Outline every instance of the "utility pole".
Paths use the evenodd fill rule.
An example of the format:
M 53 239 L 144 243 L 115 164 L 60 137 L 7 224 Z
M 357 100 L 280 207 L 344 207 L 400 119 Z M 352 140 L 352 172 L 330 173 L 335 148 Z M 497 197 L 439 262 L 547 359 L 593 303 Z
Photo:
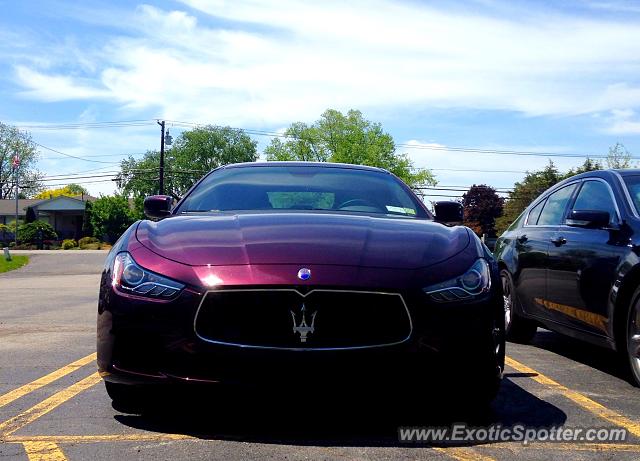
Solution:
M 18 227 L 19 205 L 19 177 L 18 172 L 20 161 L 18 154 L 16 152 L 12 163 L 14 172 L 15 186 L 15 225 L 14 238 L 16 247 L 18 243 Z
M 165 120 L 156 122 L 161 126 L 161 144 L 160 157 L 159 178 L 159 195 L 164 195 L 164 165 L 165 143 Z

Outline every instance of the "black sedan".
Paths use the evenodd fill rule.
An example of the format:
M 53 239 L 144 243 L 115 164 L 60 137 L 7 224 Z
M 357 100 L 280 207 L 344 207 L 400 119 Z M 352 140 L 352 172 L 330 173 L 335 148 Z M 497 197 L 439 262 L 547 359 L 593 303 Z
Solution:
M 455 400 L 469 398 L 488 403 L 497 393 L 504 363 L 503 301 L 497 265 L 492 255 L 469 228 L 443 224 L 461 220 L 461 206 L 456 203 L 438 204 L 435 217 L 402 181 L 387 171 L 370 167 L 336 164 L 265 162 L 224 166 L 206 175 L 171 209 L 171 197 L 155 196 L 144 201 L 149 219 L 134 223 L 111 249 L 103 271 L 98 310 L 98 367 L 113 400 L 130 401 L 152 384 L 279 384 L 281 388 L 358 382 L 368 389 L 376 383 L 452 383 L 460 388 Z
M 640 386 L 640 170 L 601 170 L 577 175 L 561 182 L 545 192 L 531 204 L 497 241 L 495 253 L 499 263 L 505 301 L 505 319 L 507 338 L 519 342 L 528 342 L 533 338 L 538 325 L 583 340 L 618 351 L 628 359 L 634 383 Z

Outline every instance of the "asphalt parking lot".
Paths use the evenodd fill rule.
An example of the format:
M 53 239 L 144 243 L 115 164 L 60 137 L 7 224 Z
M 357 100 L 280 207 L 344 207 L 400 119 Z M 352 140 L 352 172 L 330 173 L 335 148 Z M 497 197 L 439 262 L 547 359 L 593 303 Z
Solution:
M 295 388 L 274 400 L 265 395 L 200 396 L 195 400 L 163 405 L 161 410 L 143 416 L 126 414 L 113 408 L 95 369 L 95 317 L 99 276 L 105 252 L 67 252 L 32 256 L 29 266 L 0 276 L 0 458 L 5 459 L 57 460 L 104 459 L 237 459 L 258 458 L 321 459 L 509 459 L 640 459 L 640 389 L 631 386 L 617 355 L 540 329 L 533 345 L 507 344 L 507 367 L 503 386 L 489 413 L 473 416 L 471 424 L 480 427 L 498 423 L 504 428 L 521 424 L 543 428 L 563 425 L 567 427 L 623 428 L 629 432 L 626 442 L 572 442 L 554 443 L 546 441 L 481 443 L 461 442 L 434 446 L 398 442 L 398 426 L 448 425 L 460 418 L 445 409 L 426 406 L 418 413 L 397 407 L 395 396 L 381 393 L 361 399 L 333 399 L 309 394 Z

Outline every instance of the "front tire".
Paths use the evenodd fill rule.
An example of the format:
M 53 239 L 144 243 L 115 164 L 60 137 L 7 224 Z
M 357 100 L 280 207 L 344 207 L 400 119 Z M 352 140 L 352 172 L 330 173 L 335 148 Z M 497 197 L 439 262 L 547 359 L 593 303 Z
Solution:
M 507 270 L 503 269 L 500 273 L 503 291 L 506 339 L 510 341 L 525 344 L 530 343 L 537 332 L 537 324 L 533 321 L 525 318 L 516 312 L 515 305 L 515 292 L 513 282 L 510 274 Z
M 112 404 L 115 409 L 127 413 L 139 413 L 146 409 L 149 402 L 149 394 L 140 386 L 129 385 L 105 381 L 105 386 L 107 393 L 112 400 Z
M 625 331 L 625 347 L 622 348 L 627 358 L 634 386 L 640 387 L 640 286 L 635 292 L 632 298 L 628 313 Z

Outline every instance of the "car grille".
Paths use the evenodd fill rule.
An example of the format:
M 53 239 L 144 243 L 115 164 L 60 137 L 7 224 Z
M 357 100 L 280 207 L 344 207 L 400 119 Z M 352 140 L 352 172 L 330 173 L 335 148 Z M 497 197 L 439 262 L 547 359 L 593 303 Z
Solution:
M 214 343 L 259 348 L 286 349 L 347 349 L 373 347 L 397 344 L 409 339 L 412 329 L 411 317 L 401 295 L 392 293 L 316 289 L 304 294 L 294 289 L 245 289 L 209 291 L 205 296 L 197 312 L 194 324 L 196 334 L 203 340 Z

